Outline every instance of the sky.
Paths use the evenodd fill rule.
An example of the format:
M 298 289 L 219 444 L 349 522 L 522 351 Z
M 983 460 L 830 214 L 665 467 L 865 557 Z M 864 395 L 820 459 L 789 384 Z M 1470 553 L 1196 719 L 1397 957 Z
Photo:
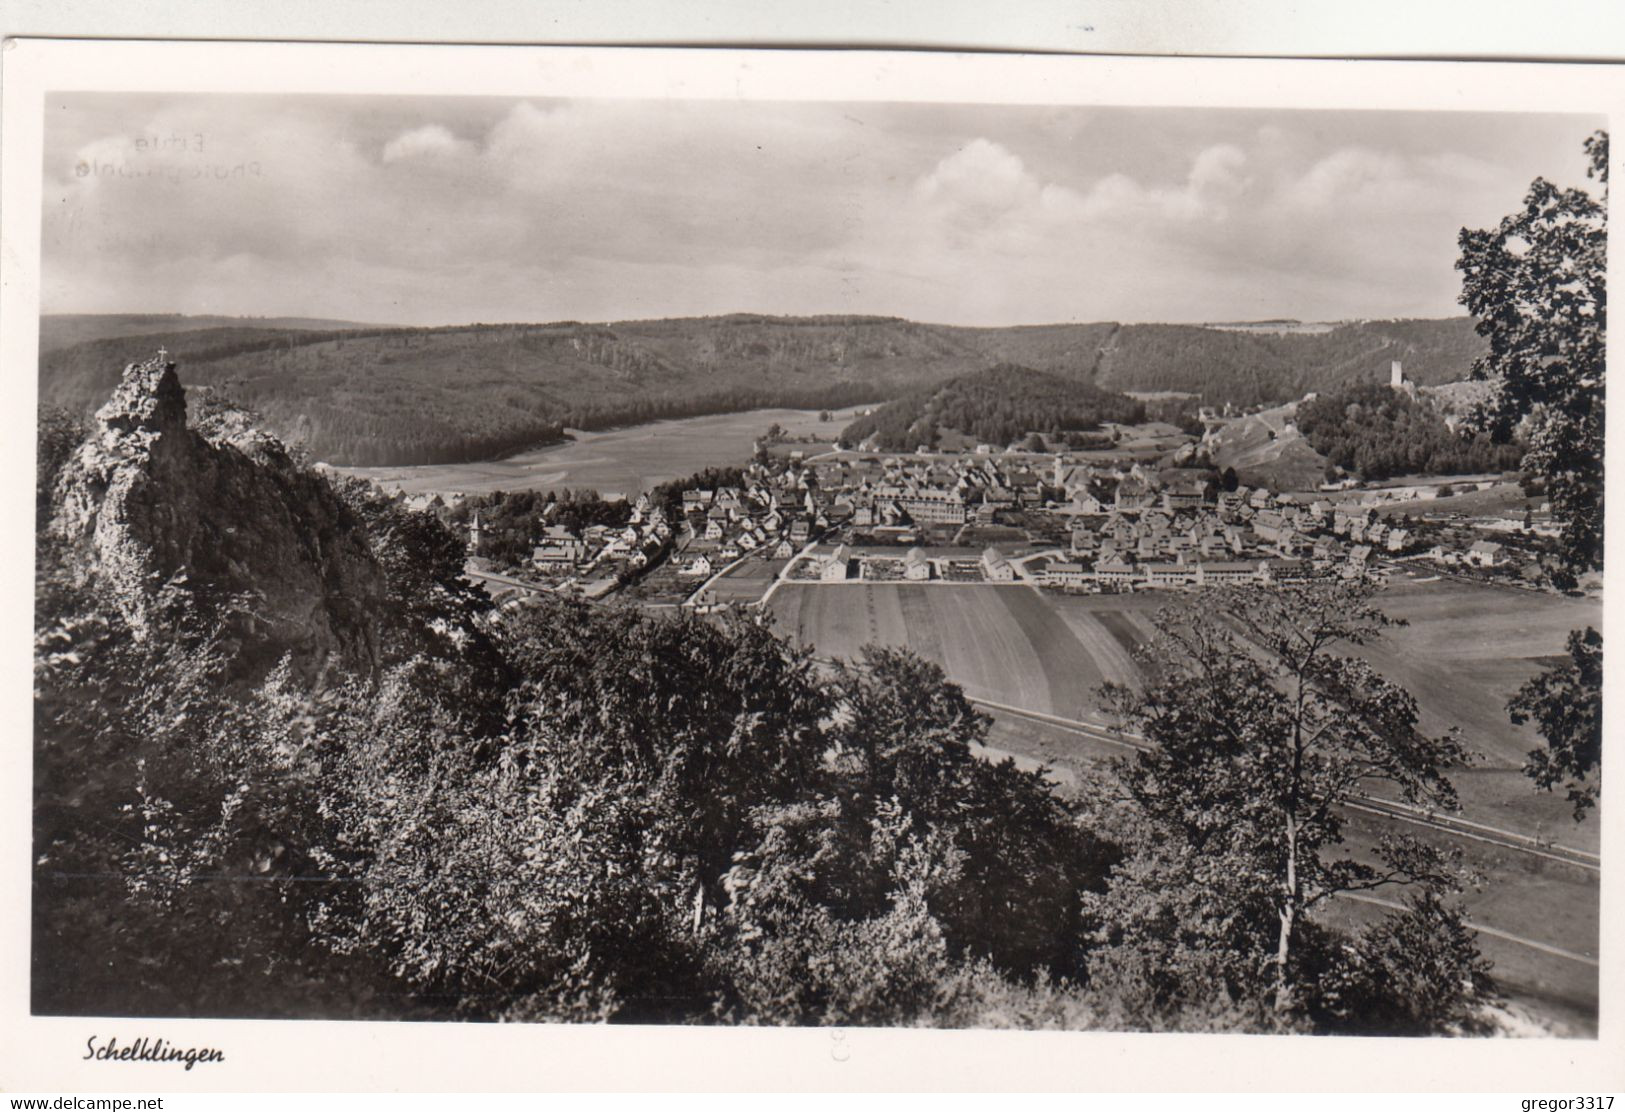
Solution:
M 989 326 L 1086 321 L 1340 320 L 1459 315 L 1456 235 L 1462 227 L 1488 227 L 1518 207 L 1533 177 L 1584 185 L 1583 139 L 1604 121 L 1580 116 L 865 103 L 83 94 L 48 98 L 42 235 L 42 311 L 302 316 L 413 325 L 511 321 L 605 321 L 733 313 L 885 315 L 938 323 Z

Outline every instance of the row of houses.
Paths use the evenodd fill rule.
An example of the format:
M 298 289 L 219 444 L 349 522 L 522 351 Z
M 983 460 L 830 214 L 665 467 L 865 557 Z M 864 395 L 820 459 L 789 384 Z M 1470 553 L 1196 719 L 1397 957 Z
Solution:
M 1242 584 L 1266 584 L 1301 582 L 1323 577 L 1324 572 L 1307 561 L 1279 558 L 1269 559 L 1183 563 L 1156 562 L 1137 564 L 1116 560 L 1090 565 L 1074 561 L 1055 561 L 1046 567 L 1041 577 L 1044 585 L 1061 588 L 1162 589 Z

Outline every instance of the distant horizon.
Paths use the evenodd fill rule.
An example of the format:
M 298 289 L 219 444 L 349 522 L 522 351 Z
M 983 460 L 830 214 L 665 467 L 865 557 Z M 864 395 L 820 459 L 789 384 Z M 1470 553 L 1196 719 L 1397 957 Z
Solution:
M 1085 327 L 1102 324 L 1204 327 L 1281 324 L 1346 326 L 1367 323 L 1472 319 L 1466 311 L 1445 315 L 1375 316 L 1312 319 L 1289 317 L 1264 317 L 1248 319 L 1173 320 L 1167 319 L 1123 320 L 1112 319 L 1060 320 L 1026 323 L 982 324 L 960 324 L 885 314 L 848 312 L 794 313 L 763 313 L 748 311 L 652 317 L 624 316 L 590 319 L 480 320 L 450 321 L 433 325 L 287 314 L 252 314 L 162 311 L 80 311 L 40 312 L 40 319 L 56 317 L 133 318 L 218 318 L 244 321 L 294 319 L 367 328 L 426 330 L 478 327 L 547 327 L 573 324 L 604 326 L 610 325 L 745 318 L 793 321 L 846 319 L 901 322 L 935 327 L 974 330 L 1033 329 L 1060 327 Z

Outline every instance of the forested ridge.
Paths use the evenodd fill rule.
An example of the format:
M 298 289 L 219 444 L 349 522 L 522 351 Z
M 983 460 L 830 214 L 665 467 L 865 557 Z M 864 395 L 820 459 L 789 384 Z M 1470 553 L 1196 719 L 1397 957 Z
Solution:
M 839 442 L 848 447 L 873 441 L 884 450 L 911 450 L 917 446 L 935 444 L 942 429 L 952 429 L 972 439 L 1002 447 L 1033 431 L 1045 434 L 1094 430 L 1103 422 L 1136 423 L 1144 419 L 1145 406 L 1121 394 L 1104 391 L 1085 382 L 1004 363 L 982 372 L 961 376 L 939 386 L 917 390 L 854 421 L 842 431 Z
M 1431 383 L 1461 380 L 1482 348 L 1469 320 L 1365 322 L 1314 334 L 1241 333 L 1186 325 L 1079 324 L 1001 328 L 961 328 L 877 317 L 787 317 L 739 316 L 630 322 L 472 325 L 439 328 L 265 327 L 266 321 L 199 329 L 182 322 L 172 334 L 145 321 L 140 334 L 41 346 L 40 400 L 88 415 L 116 382 L 116 368 L 164 344 L 187 364 L 190 381 L 255 410 L 275 433 L 327 463 L 362 465 L 450 462 L 493 457 L 558 440 L 564 427 L 591 429 L 763 407 L 833 408 L 884 401 L 1001 363 L 1012 363 L 1117 391 L 1186 391 L 1209 403 L 1245 405 L 1294 399 L 1311 390 L 1364 381 L 1385 381 L 1390 359 L 1401 359 L 1412 382 Z M 80 317 L 70 327 L 49 325 L 58 338 L 96 331 Z

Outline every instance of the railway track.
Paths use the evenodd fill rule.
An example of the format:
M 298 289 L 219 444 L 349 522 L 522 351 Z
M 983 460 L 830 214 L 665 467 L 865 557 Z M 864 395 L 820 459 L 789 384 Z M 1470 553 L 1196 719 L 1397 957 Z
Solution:
M 1344 805 L 1348 808 L 1443 834 L 1573 866 L 1600 875 L 1600 857 L 1595 853 L 1534 838 L 1524 834 L 1368 794 L 1361 794 Z M 1129 751 L 1147 751 L 1150 747 L 1144 740 L 1104 724 L 1068 718 L 966 695 L 968 701 L 1011 718 L 1025 719 L 1077 734 L 1093 741 Z

